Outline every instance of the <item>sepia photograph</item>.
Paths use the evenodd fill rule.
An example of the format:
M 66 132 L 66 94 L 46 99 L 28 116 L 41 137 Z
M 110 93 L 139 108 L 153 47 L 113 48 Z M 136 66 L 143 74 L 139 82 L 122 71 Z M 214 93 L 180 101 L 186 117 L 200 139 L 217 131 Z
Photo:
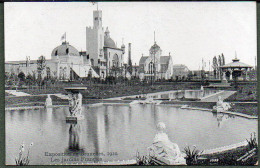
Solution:
M 34 165 L 171 165 L 206 166 L 241 166 L 258 165 L 258 109 L 257 86 L 257 2 L 236 1 L 223 2 L 99 2 L 4 2 L 4 11 L 5 121 L 5 164 L 21 166 Z

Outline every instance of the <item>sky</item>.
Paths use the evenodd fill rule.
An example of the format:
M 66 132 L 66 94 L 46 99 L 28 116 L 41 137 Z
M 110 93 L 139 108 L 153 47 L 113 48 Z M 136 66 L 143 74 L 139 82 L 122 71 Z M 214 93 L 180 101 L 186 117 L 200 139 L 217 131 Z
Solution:
M 191 70 L 198 70 L 202 64 L 202 58 L 206 63 L 205 69 L 209 70 L 213 57 L 224 53 L 226 63 L 231 62 L 236 53 L 241 62 L 254 66 L 257 53 L 256 30 L 256 2 L 98 2 L 98 9 L 102 11 L 104 28 L 109 28 L 111 38 L 115 41 L 119 48 L 123 41 L 128 52 L 128 43 L 132 43 L 132 62 L 138 64 L 142 55 L 149 55 L 149 50 L 154 42 L 154 30 L 155 32 L 155 41 L 161 47 L 163 55 L 171 55 L 173 60 L 173 64 L 184 64 Z M 56 46 L 61 45 L 61 37 L 66 31 L 67 37 L 67 41 L 73 46 L 80 51 L 86 50 L 86 27 L 93 26 L 93 10 L 97 10 L 97 6 L 89 2 L 42 2 L 10 2 L 5 4 L 5 61 L 25 60 L 26 56 L 30 56 L 31 60 L 36 59 L 42 55 L 49 59 L 51 58 L 51 52 Z M 128 55 L 126 51 L 125 58 L 125 62 Z

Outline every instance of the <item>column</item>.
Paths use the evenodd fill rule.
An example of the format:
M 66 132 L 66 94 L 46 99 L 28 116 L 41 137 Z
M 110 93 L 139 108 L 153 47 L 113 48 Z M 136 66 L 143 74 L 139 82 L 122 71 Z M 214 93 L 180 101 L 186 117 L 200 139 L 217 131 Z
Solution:
M 233 71 L 231 69 L 230 71 L 230 80 L 233 80 L 232 75 Z

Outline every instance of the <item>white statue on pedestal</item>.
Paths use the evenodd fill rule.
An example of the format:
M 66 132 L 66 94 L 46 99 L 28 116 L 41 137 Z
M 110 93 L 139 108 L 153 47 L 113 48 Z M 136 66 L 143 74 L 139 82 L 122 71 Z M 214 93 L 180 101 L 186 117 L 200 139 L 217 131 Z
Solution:
M 149 155 L 156 157 L 156 159 L 157 159 L 169 165 L 185 165 L 186 163 L 186 159 L 185 161 L 184 156 L 181 152 L 177 144 L 173 143 L 170 141 L 168 136 L 164 131 L 166 127 L 164 123 L 160 122 L 159 124 L 158 122 L 157 129 L 158 133 L 155 136 L 154 141 L 152 146 L 148 148 L 149 152 Z
M 67 115 L 66 120 L 80 120 L 84 119 L 84 116 L 82 114 L 82 94 L 80 93 L 76 94 L 69 94 L 69 108 L 70 116 L 68 116 Z
M 217 105 L 212 108 L 218 112 L 225 111 L 226 111 L 230 109 L 231 107 L 229 103 L 225 102 L 224 103 L 221 96 L 218 96 L 218 100 L 216 104 Z
M 52 100 L 49 94 L 48 93 L 45 103 L 45 107 L 48 107 L 52 106 Z
M 82 94 L 80 93 L 76 94 L 72 94 L 74 95 L 69 94 L 69 108 L 71 116 L 76 116 L 77 114 L 81 114 L 82 108 Z

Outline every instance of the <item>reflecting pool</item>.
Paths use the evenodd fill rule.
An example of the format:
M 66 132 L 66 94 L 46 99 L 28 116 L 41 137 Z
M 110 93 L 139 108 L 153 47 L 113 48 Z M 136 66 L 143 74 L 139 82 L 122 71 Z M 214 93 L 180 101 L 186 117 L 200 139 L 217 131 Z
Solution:
M 142 105 L 138 104 L 133 106 L 125 105 L 104 105 L 93 107 L 85 106 L 83 107 L 85 118 L 86 119 L 75 124 L 66 123 L 65 118 L 69 113 L 68 107 L 64 107 L 32 110 L 20 110 L 6 111 L 6 164 L 15 164 L 15 157 L 17 157 L 19 152 L 19 147 L 23 142 L 26 148 L 32 141 L 34 144 L 30 152 L 30 165 L 37 164 L 60 164 L 61 160 L 56 159 L 63 159 L 63 164 L 80 163 L 93 160 L 105 161 L 134 159 L 137 151 L 144 155 L 146 154 L 146 149 L 152 144 L 156 129 L 157 122 L 163 122 L 167 125 L 166 132 L 171 140 L 179 145 L 181 150 L 187 146 L 196 145 L 199 150 L 213 148 L 240 142 L 250 138 L 250 133 L 257 132 L 257 120 L 251 120 L 244 118 L 202 111 L 182 109 L 165 105 L 150 105 L 152 104 Z M 64 157 L 48 156 L 52 153 L 69 153 L 77 155 L 76 157 Z M 84 153 L 84 157 L 80 156 Z

